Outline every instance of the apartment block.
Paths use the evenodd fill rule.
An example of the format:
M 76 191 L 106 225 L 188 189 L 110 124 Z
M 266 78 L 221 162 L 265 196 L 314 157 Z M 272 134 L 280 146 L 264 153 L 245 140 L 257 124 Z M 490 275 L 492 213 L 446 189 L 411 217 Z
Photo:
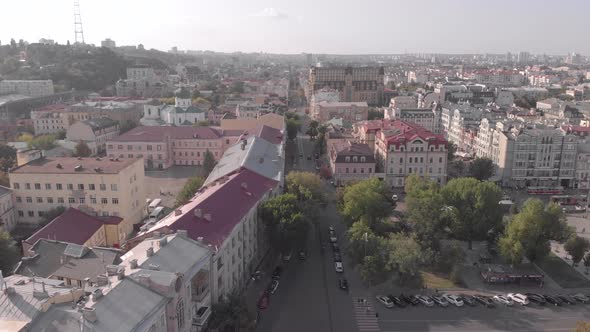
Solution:
M 100 154 L 106 150 L 106 142 L 119 135 L 119 126 L 117 122 L 109 118 L 103 117 L 80 121 L 73 124 L 67 129 L 66 136 L 67 140 L 77 143 L 78 142 L 85 142 L 90 148 L 92 155 Z
M 54 88 L 52 80 L 0 80 L 0 95 L 15 94 L 27 96 L 32 97 L 39 97 L 46 96 L 54 94 Z
M 360 181 L 375 176 L 376 168 L 375 158 L 371 149 L 366 144 L 356 143 L 344 140 L 330 140 L 328 147 L 328 153 L 332 175 L 334 182 L 338 185 L 345 185 L 353 181 Z
M 360 121 L 367 120 L 368 114 L 368 106 L 366 102 L 329 102 L 323 101 L 312 105 L 310 114 L 313 119 L 321 123 L 327 122 L 333 119 L 342 119 L 344 123 L 350 125 L 355 122 Z
M 384 86 L 384 67 L 342 67 L 310 67 L 307 90 L 307 96 L 311 101 L 311 96 L 317 91 L 325 87 L 338 90 L 340 94 L 340 101 L 345 102 L 366 102 L 370 105 L 381 105 Z
M 105 217 L 110 216 L 122 218 L 121 229 L 119 236 L 119 242 L 132 232 L 133 224 L 140 222 L 145 214 L 145 184 L 143 161 L 137 158 L 126 159 L 86 158 L 46 158 L 42 157 L 30 161 L 12 170 L 9 174 L 10 183 L 15 197 L 15 206 L 19 223 L 38 224 L 47 211 L 60 206 L 67 207 L 73 207 L 91 215 Z

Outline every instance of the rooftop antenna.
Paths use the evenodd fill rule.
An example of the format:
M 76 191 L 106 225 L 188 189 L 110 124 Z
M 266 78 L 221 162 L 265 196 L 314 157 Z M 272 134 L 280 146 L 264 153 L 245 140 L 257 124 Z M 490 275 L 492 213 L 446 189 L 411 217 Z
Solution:
M 84 39 L 83 29 L 81 16 L 80 9 L 80 5 L 78 0 L 74 0 L 74 13 L 75 39 L 75 43 L 85 44 Z

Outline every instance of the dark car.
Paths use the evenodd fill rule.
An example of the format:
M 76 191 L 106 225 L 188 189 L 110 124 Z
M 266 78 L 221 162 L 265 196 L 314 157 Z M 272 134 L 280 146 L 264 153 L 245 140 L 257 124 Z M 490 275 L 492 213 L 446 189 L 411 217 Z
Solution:
M 333 244 L 332 242 L 332 249 L 335 251 L 340 251 L 340 247 L 339 247 L 338 243 L 334 242 Z
M 561 306 L 563 303 L 563 301 L 557 297 L 546 294 L 543 294 L 543 298 L 547 301 L 546 302 L 555 306 Z
M 404 308 L 406 307 L 406 303 L 400 298 L 396 296 L 394 296 L 390 294 L 390 295 L 387 296 L 395 305 L 399 307 Z
M 561 294 L 557 294 L 556 297 L 563 301 L 563 302 L 567 304 L 574 305 L 576 304 L 576 300 L 571 297 L 567 295 Z
M 543 295 L 534 293 L 525 293 L 525 294 L 528 298 L 530 302 L 533 302 L 540 305 L 545 305 L 547 302 Z
M 342 262 L 342 258 L 340 254 L 339 253 L 335 253 L 337 254 L 334 254 L 334 262 Z
M 414 306 L 419 304 L 421 302 L 412 295 L 404 295 L 403 293 L 401 294 L 400 294 L 399 298 L 405 302 L 405 303 L 410 304 Z
M 473 297 L 476 301 L 485 306 L 489 308 L 491 308 L 495 307 L 495 306 L 493 302 L 489 297 L 481 295 L 474 295 Z
M 299 259 L 301 260 L 305 260 L 306 258 L 306 253 L 304 251 L 300 251 L 299 254 Z
M 462 294 L 460 296 L 464 303 L 465 303 L 470 306 L 474 306 L 476 305 L 476 301 L 474 297 L 470 295 Z
M 339 288 L 343 290 L 348 290 L 348 283 L 346 279 L 344 278 L 339 278 L 338 285 L 339 283 Z
M 273 270 L 272 275 L 272 279 L 280 279 L 281 275 L 282 275 L 283 269 L 281 266 L 278 266 Z
M 257 303 L 258 308 L 260 309 L 264 309 L 268 308 L 269 302 L 269 296 L 268 292 L 264 292 L 259 299 Z

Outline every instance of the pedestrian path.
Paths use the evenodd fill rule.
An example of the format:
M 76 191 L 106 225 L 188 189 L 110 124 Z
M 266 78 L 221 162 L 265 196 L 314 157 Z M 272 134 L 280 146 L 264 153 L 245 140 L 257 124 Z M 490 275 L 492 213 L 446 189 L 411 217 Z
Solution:
M 353 297 L 353 302 L 355 317 L 357 324 L 359 332 L 379 332 L 378 318 L 376 317 L 375 310 L 370 299 L 364 298 L 366 302 L 362 302 L 363 298 L 359 297 Z

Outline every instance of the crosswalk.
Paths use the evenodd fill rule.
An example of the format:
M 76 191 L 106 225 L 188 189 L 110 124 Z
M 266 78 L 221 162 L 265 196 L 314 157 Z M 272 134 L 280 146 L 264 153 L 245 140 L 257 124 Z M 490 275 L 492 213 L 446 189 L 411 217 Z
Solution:
M 376 316 L 374 307 L 370 298 L 364 298 L 367 300 L 363 303 L 362 298 L 358 297 L 353 297 L 353 303 L 355 316 L 359 332 L 379 332 L 378 318 Z

